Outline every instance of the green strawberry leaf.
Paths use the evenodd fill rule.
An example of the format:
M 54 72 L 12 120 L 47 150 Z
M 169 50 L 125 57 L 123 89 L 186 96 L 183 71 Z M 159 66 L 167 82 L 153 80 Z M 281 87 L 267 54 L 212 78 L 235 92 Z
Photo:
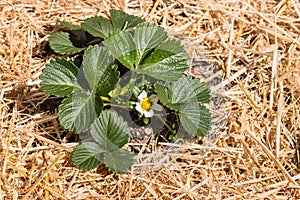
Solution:
M 172 91 L 171 100 L 172 103 L 184 103 L 193 101 L 195 102 L 196 101 L 200 103 L 209 103 L 211 98 L 210 91 L 210 90 L 206 83 L 202 82 L 201 83 L 199 79 L 191 79 L 193 78 L 189 76 L 187 77 L 182 77 L 179 79 L 174 83 L 172 83 L 169 89 Z
M 102 96 L 107 94 L 116 87 L 115 86 L 119 79 L 119 73 L 116 69 L 112 64 L 114 61 L 113 57 L 110 52 L 105 48 L 97 45 L 88 48 L 85 52 L 83 59 L 83 67 L 84 75 L 86 79 L 89 84 L 91 90 L 96 92 L 97 95 Z
M 155 84 L 155 90 L 157 94 L 157 96 L 161 103 L 168 108 L 172 110 L 176 110 L 176 111 L 180 110 L 180 105 L 178 104 L 173 104 L 171 101 L 172 92 L 167 88 L 161 84 L 157 84 L 159 83 Z
M 186 53 L 184 48 L 179 40 L 172 39 L 168 39 L 163 42 L 148 56 L 143 60 L 138 68 L 137 72 L 142 73 L 154 78 L 165 81 L 172 81 L 176 80 L 181 77 L 184 72 L 188 70 L 189 66 L 188 64 L 189 58 Z
M 72 151 L 71 158 L 73 164 L 77 166 L 79 169 L 90 170 L 96 168 L 100 163 L 104 161 L 103 155 L 104 151 L 96 143 L 92 142 L 84 142 L 80 144 Z
M 91 126 L 91 134 L 95 141 L 100 145 L 102 149 L 109 150 L 116 150 L 124 146 L 128 142 L 130 134 L 130 130 L 126 121 L 114 111 L 108 110 L 104 110 L 98 117 Z
M 137 27 L 134 33 L 134 39 L 137 48 L 139 61 L 135 64 L 138 65 L 140 62 L 149 52 L 150 51 L 155 48 L 168 38 L 167 34 L 164 30 L 164 28 L 150 23 L 142 23 L 137 26 Z
M 118 10 L 110 9 L 111 20 L 109 20 L 103 17 L 93 17 L 86 20 L 84 22 L 82 25 L 83 29 L 87 31 L 91 34 L 96 37 L 100 37 L 106 39 L 113 35 L 117 34 L 124 30 L 130 29 L 136 27 L 138 24 L 143 22 L 144 21 L 140 18 L 132 15 L 130 15 L 122 11 Z
M 97 84 L 96 90 L 96 94 L 100 96 L 104 96 L 108 94 L 111 91 L 115 89 L 120 77 L 120 73 L 117 69 L 117 65 L 113 65 L 113 66 L 108 67 L 103 73 L 102 77 L 99 80 Z
M 110 12 L 111 19 L 114 30 L 119 32 L 123 30 L 129 29 L 130 28 L 135 27 L 139 24 L 143 22 L 144 21 L 140 18 L 132 15 L 130 15 L 124 12 L 119 10 L 111 9 Z
M 194 135 L 203 137 L 204 136 L 208 134 L 211 129 L 211 128 L 212 119 L 210 111 L 204 106 L 202 106 L 196 103 L 190 103 L 186 104 L 182 104 L 180 110 L 179 115 L 180 121 L 184 129 L 190 133 Z
M 103 42 L 106 47 L 110 50 L 114 57 L 129 69 L 134 69 L 134 64 L 136 63 L 137 57 L 137 53 L 135 44 L 132 37 L 128 32 L 123 31 L 118 34 L 116 34 L 108 38 Z
M 76 133 L 86 132 L 97 117 L 102 110 L 103 104 L 100 98 L 94 96 L 90 94 L 84 93 L 74 93 L 69 97 L 63 100 L 61 105 L 59 107 L 59 111 L 58 115 L 60 123 L 64 128 Z
M 103 17 L 93 17 L 86 20 L 82 23 L 82 28 L 88 32 L 92 35 L 96 37 L 107 38 L 112 34 L 113 30 L 112 24 L 111 21 Z
M 161 103 L 167 107 L 172 110 L 178 111 L 180 120 L 184 129 L 194 135 L 199 136 L 204 136 L 209 133 L 211 127 L 212 119 L 210 111 L 204 106 L 200 103 L 208 103 L 210 100 L 210 91 L 206 84 L 201 82 L 197 79 L 193 79 L 190 77 L 183 77 L 172 83 L 171 82 L 169 87 L 166 87 L 160 84 L 155 84 L 155 90 L 159 99 Z
M 134 155 L 129 152 L 122 149 L 119 149 L 115 151 L 106 151 L 104 157 L 106 165 L 114 172 L 117 173 L 126 173 L 130 167 L 134 164 L 134 160 L 133 156 Z
M 78 83 L 77 82 L 76 73 L 77 75 L 78 69 L 78 68 L 71 62 L 63 58 L 62 59 L 58 58 L 54 59 L 56 60 L 51 60 L 46 64 L 40 77 L 41 82 L 42 90 L 48 94 L 50 94 L 58 96 L 66 96 L 70 95 L 72 91 L 82 89 Z
M 78 47 L 76 47 L 73 43 L 70 38 L 70 34 L 66 32 L 56 32 L 52 34 L 51 35 L 49 38 L 49 44 L 52 50 L 53 49 L 56 53 L 65 54 L 71 54 L 79 52 L 83 50 L 84 50 L 84 48 Z

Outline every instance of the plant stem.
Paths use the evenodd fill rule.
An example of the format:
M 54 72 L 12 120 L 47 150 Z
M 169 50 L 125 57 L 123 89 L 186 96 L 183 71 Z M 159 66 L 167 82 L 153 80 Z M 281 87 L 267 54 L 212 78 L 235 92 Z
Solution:
M 172 129 L 167 122 L 162 119 L 160 115 L 157 115 L 158 119 L 165 125 L 170 132 L 172 132 L 172 134 L 176 133 L 175 130 Z
M 118 107 L 119 108 L 127 109 L 127 106 L 125 105 L 121 105 L 109 103 L 105 103 L 104 106 Z
M 132 69 L 131 79 L 128 85 L 129 85 L 129 89 L 131 92 L 131 90 L 134 86 L 136 83 L 136 74 Z

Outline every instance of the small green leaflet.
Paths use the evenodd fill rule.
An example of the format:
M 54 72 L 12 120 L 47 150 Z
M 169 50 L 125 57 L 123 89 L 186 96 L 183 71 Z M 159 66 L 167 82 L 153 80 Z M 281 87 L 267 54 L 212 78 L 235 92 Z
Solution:
M 123 30 L 130 29 L 128 28 L 136 27 L 138 24 L 143 22 L 144 21 L 140 18 L 132 15 L 130 15 L 124 12 L 119 10 L 111 9 L 110 12 L 111 19 L 113 27 L 114 30 L 119 32 Z
M 195 103 L 195 99 L 196 97 L 196 102 L 203 103 L 209 103 L 211 98 L 210 91 L 210 90 L 206 83 L 202 82 L 201 83 L 199 79 L 191 79 L 193 78 L 189 76 L 187 77 L 183 77 L 179 79 L 175 82 L 170 84 L 172 85 L 168 88 L 172 91 L 171 100 L 172 103 L 184 103 L 194 101 Z
M 120 148 L 127 144 L 129 139 L 130 134 L 130 130 L 126 121 L 114 111 L 108 110 L 104 110 L 94 122 L 91 126 L 91 134 L 92 136 L 95 140 L 103 149 L 108 150 L 115 150 Z
M 86 20 L 82 23 L 82 28 L 88 32 L 92 35 L 96 37 L 107 38 L 109 37 L 113 30 L 113 28 L 110 20 L 107 19 L 103 17 L 93 17 Z
M 122 149 L 119 149 L 115 151 L 106 151 L 105 153 L 105 157 L 104 157 L 106 165 L 113 171 L 116 173 L 126 173 L 128 170 L 134 163 L 133 155 L 127 151 L 126 151 Z
M 155 84 L 155 90 L 157 94 L 158 98 L 162 104 L 172 110 L 180 111 L 180 106 L 179 104 L 175 104 L 171 102 L 172 92 L 173 91 L 168 90 L 168 88 L 160 84 Z
M 134 33 L 134 39 L 138 53 L 138 60 L 135 64 L 138 66 L 140 62 L 149 52 L 150 51 L 155 48 L 160 44 L 167 39 L 168 36 L 163 27 L 158 26 L 154 24 L 148 23 L 142 23 L 137 26 L 137 27 Z
M 64 54 L 70 54 L 79 52 L 85 49 L 83 48 L 75 47 L 71 40 L 70 39 L 70 34 L 66 32 L 56 32 L 52 34 L 51 35 L 49 38 L 49 44 L 52 49 L 57 53 Z
M 116 85 L 118 82 L 120 77 L 120 73 L 117 69 L 117 65 L 113 65 L 106 69 L 107 70 L 103 72 L 102 78 L 98 81 L 96 89 L 96 94 L 100 96 L 104 96 L 114 89 L 115 89 Z
M 103 42 L 106 47 L 110 50 L 114 57 L 115 57 L 125 66 L 129 69 L 134 69 L 134 64 L 136 63 L 137 57 L 137 53 L 135 44 L 131 34 L 125 31 L 123 31 L 118 34 L 114 35 L 107 39 Z
M 134 27 L 140 23 L 144 22 L 141 18 L 131 15 L 128 14 L 122 11 L 118 10 L 111 9 L 110 12 L 111 20 L 107 19 L 103 17 L 93 17 L 86 20 L 84 22 L 82 25 L 83 29 L 87 31 L 92 35 L 96 37 L 100 37 L 106 39 L 124 30 L 126 30 Z
M 59 107 L 59 111 L 58 115 L 60 123 L 64 128 L 76 133 L 86 132 L 91 125 L 97 117 L 102 110 L 103 104 L 100 98 L 93 96 L 95 95 L 85 93 L 74 93 L 69 97 L 63 100 L 61 105 Z
M 56 52 L 62 54 L 72 54 L 77 53 L 83 50 L 90 45 L 95 44 L 97 44 L 103 40 L 99 37 L 95 37 L 90 34 L 79 26 L 73 25 L 66 22 L 61 21 L 60 23 L 67 27 L 69 30 L 61 32 L 56 32 L 52 34 L 49 38 L 49 43 L 51 48 Z
M 160 80 L 166 81 L 166 80 L 170 81 L 174 81 L 181 77 L 184 72 L 188 70 L 189 66 L 188 63 L 189 59 L 184 48 L 179 40 L 173 39 L 168 39 L 163 42 L 148 56 L 141 62 L 137 72 L 139 72 Z
M 176 81 L 175 82 L 171 82 L 169 87 L 166 87 L 160 84 L 155 84 L 156 91 L 159 95 L 159 99 L 165 104 L 183 104 L 191 102 L 205 103 L 209 103 L 211 98 L 210 91 L 210 90 L 206 83 L 202 82 L 198 79 L 193 79 L 193 78 L 189 76 L 187 77 L 182 77 Z
M 182 104 L 180 107 L 179 117 L 182 125 L 186 131 L 194 135 L 203 137 L 208 134 L 211 129 L 211 126 L 212 120 L 210 111 L 204 106 L 202 106 L 194 102 L 195 103 Z
M 101 149 L 96 143 L 92 142 L 84 142 L 80 144 L 73 150 L 71 157 L 72 163 L 78 167 L 79 169 L 90 170 L 96 168 L 104 160 L 103 157 L 104 150 Z
M 88 48 L 85 52 L 83 59 L 83 65 L 84 75 L 92 91 L 96 91 L 96 95 L 103 96 L 107 94 L 116 87 L 115 86 L 119 79 L 119 73 L 116 69 L 116 67 L 113 68 L 114 65 L 112 65 L 114 61 L 113 57 L 109 51 L 106 48 L 97 46 L 92 46 Z
M 71 62 L 63 58 L 56 58 L 55 60 L 51 60 L 46 64 L 40 77 L 42 89 L 46 93 L 58 96 L 65 96 L 70 95 L 72 91 L 81 89 L 80 85 L 77 82 L 76 75 L 78 71 L 78 68 Z

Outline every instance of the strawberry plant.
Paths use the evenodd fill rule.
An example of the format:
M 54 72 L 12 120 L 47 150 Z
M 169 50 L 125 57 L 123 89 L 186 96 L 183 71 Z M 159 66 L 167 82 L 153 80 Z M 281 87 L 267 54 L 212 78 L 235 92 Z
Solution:
M 57 53 L 66 55 L 83 54 L 81 66 L 76 66 L 72 60 L 64 58 L 51 59 L 45 66 L 40 77 L 42 90 L 49 94 L 64 98 L 59 108 L 58 116 L 60 124 L 66 129 L 77 134 L 87 131 L 92 136 L 92 140 L 82 141 L 74 150 L 72 154 L 72 162 L 80 169 L 94 169 L 101 163 L 105 163 L 112 171 L 119 173 L 125 173 L 134 162 L 134 155 L 122 147 L 127 144 L 131 134 L 129 126 L 125 119 L 114 110 L 112 99 L 119 99 L 120 105 L 129 110 L 135 110 L 140 118 L 146 123 L 150 118 L 155 117 L 162 119 L 160 111 L 164 108 L 171 110 L 178 115 L 183 128 L 189 133 L 198 136 L 204 136 L 211 130 L 211 114 L 204 104 L 210 103 L 210 91 L 207 85 L 199 80 L 182 74 L 189 69 L 189 58 L 180 40 L 169 37 L 164 28 L 152 23 L 145 22 L 140 18 L 118 10 L 110 10 L 110 20 L 103 17 L 94 17 L 87 19 L 79 26 L 60 21 L 67 31 L 54 32 L 49 38 L 50 47 Z M 120 82 L 122 67 L 131 72 L 130 80 L 124 85 Z M 130 96 L 127 100 L 121 99 L 125 95 Z M 167 128 L 172 128 L 166 124 Z

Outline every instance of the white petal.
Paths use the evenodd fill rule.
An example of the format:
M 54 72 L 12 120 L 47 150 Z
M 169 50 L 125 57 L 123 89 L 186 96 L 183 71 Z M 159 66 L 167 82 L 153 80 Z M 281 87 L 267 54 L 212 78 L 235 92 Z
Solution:
M 138 99 L 138 100 L 142 101 L 143 99 L 147 97 L 147 92 L 144 90 L 139 94 Z
M 142 109 L 140 104 L 138 103 L 137 103 L 135 108 L 139 113 L 144 114 L 144 110 Z
M 145 111 L 144 109 L 143 113 L 145 116 L 145 117 L 149 118 L 153 116 L 154 114 L 153 110 L 151 108 L 149 111 Z

